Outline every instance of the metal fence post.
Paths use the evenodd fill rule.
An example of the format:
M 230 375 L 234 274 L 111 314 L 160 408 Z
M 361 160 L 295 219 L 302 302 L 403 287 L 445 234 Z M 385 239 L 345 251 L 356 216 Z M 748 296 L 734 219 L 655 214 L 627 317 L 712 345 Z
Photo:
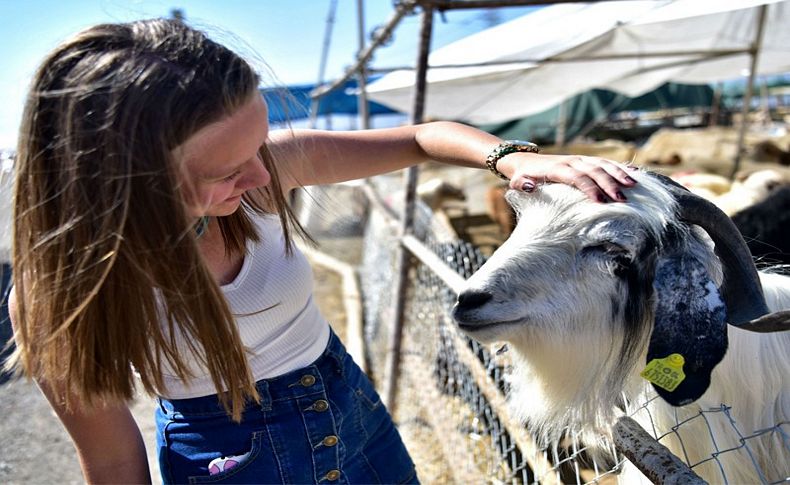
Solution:
M 416 184 L 419 172 L 417 166 L 407 169 L 404 179 L 405 190 L 402 219 L 400 229 L 399 246 L 396 251 L 397 256 L 396 269 L 394 277 L 394 308 L 387 349 L 386 382 L 384 401 L 390 412 L 394 414 L 397 383 L 399 375 L 399 369 L 405 299 L 411 256 L 402 243 L 402 238 L 412 232 L 414 217 Z M 412 124 L 420 124 L 423 120 L 426 79 L 433 23 L 433 7 L 424 7 L 422 12 L 420 38 L 412 112 L 411 119 Z

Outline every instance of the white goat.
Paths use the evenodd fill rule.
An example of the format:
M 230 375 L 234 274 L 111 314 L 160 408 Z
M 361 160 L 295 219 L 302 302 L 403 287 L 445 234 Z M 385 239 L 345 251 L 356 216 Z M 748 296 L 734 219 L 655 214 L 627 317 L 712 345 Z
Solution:
M 695 466 L 693 470 L 711 482 L 748 483 L 782 480 L 790 474 L 790 332 L 760 333 L 743 329 L 788 328 L 790 301 L 790 277 L 756 272 L 742 239 L 727 216 L 714 206 L 663 177 L 645 172 L 631 174 L 640 184 L 627 191 L 628 203 L 593 204 L 580 192 L 566 185 L 548 184 L 531 194 L 508 192 L 508 200 L 521 217 L 512 235 L 468 281 L 453 311 L 454 320 L 467 335 L 484 343 L 507 341 L 513 355 L 510 402 L 516 412 L 545 443 L 558 439 L 567 428 L 580 430 L 587 445 L 606 440 L 617 415 L 635 413 L 649 432 L 670 433 L 660 441 L 678 456 Z M 683 356 L 685 379 L 672 392 L 653 385 L 639 376 L 647 362 L 677 353 Z M 738 431 L 745 436 L 776 428 L 742 443 Z M 706 412 L 729 405 L 729 412 Z
M 766 199 L 770 194 L 782 187 L 789 185 L 790 181 L 784 173 L 771 169 L 765 169 L 742 174 L 734 181 L 730 190 L 711 200 L 727 214 L 731 216 Z

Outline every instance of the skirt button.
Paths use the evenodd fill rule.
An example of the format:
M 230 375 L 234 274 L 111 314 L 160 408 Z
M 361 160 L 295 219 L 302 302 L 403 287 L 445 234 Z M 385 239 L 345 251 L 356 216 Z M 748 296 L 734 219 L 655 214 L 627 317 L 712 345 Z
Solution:
M 322 400 L 317 400 L 313 405 L 313 409 L 316 411 L 321 412 L 325 411 L 329 408 L 329 404 L 326 400 L 320 399 Z
M 316 382 L 316 378 L 312 375 L 303 375 L 300 380 L 300 384 L 305 387 L 309 387 L 311 386 Z
M 340 478 L 341 473 L 340 471 L 335 469 L 330 471 L 326 474 L 325 478 L 330 481 L 334 481 Z

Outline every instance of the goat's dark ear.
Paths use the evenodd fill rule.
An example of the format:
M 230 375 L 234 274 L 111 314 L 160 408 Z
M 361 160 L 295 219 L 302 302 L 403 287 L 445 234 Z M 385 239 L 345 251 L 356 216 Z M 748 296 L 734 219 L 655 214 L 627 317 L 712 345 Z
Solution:
M 712 370 L 722 360 L 727 348 L 726 307 L 716 286 L 701 263 L 687 254 L 673 254 L 658 261 L 653 285 L 656 293 L 656 307 L 654 327 L 650 340 L 647 356 L 648 367 L 642 375 L 652 382 L 659 395 L 671 405 L 680 406 L 690 403 L 699 398 L 707 389 L 710 383 Z M 682 371 L 685 376 L 679 383 L 664 379 L 655 372 L 669 372 L 653 360 L 670 358 L 675 353 L 683 357 Z M 651 363 L 658 365 L 658 370 Z M 676 363 L 678 357 L 673 356 Z

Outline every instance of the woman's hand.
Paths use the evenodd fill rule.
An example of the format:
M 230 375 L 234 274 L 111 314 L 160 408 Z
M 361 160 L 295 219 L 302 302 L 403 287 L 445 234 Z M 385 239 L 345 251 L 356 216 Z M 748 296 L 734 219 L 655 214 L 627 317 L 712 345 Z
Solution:
M 599 202 L 624 201 L 627 199 L 620 190 L 624 187 L 630 187 L 636 184 L 635 180 L 629 176 L 624 165 L 603 158 L 591 156 L 535 154 L 518 152 L 510 154 L 499 160 L 497 167 L 499 171 L 510 177 L 510 188 L 528 192 L 534 190 L 538 184 L 548 182 L 558 182 L 573 186 L 585 193 L 591 199 Z

